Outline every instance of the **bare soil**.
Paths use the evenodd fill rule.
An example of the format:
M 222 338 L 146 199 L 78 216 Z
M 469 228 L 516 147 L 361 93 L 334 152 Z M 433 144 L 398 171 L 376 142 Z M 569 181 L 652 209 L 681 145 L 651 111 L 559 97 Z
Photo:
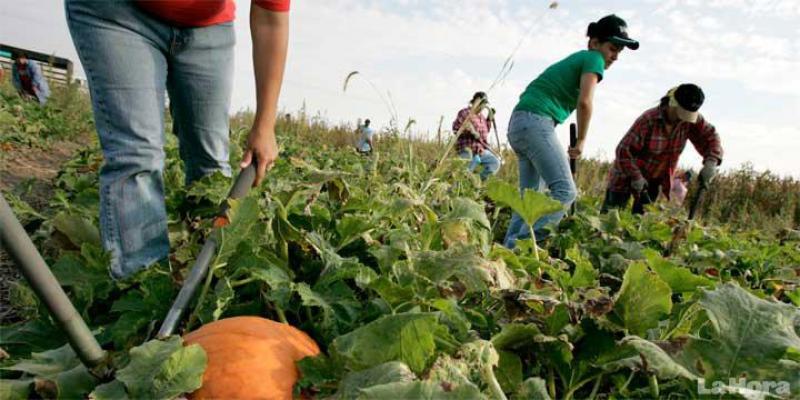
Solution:
M 37 211 L 45 210 L 54 191 L 54 181 L 62 165 L 76 154 L 81 148 L 85 147 L 88 141 L 85 137 L 67 141 L 59 141 L 51 143 L 46 146 L 26 146 L 4 143 L 0 149 L 0 192 L 14 192 L 27 202 Z M 10 302 L 10 294 L 12 283 L 21 279 L 21 275 L 6 252 L 0 247 L 0 325 L 16 322 L 20 319 Z

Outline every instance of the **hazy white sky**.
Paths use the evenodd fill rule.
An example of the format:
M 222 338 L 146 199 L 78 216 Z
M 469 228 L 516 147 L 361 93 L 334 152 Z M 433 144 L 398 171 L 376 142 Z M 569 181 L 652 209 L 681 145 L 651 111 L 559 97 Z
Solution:
M 343 93 L 343 82 L 348 73 L 357 69 L 385 95 L 390 92 L 402 123 L 415 118 L 415 135 L 434 134 L 441 115 L 447 129 L 459 108 L 464 106 L 474 91 L 487 90 L 515 45 L 532 29 L 514 58 L 514 67 L 503 83 L 488 93 L 497 110 L 501 140 L 505 140 L 505 125 L 522 89 L 548 65 L 586 46 L 585 30 L 588 23 L 612 12 L 628 20 L 630 35 L 642 42 L 639 51 L 625 50 L 601 83 L 595 95 L 595 111 L 585 151 L 591 156 L 612 158 L 617 143 L 640 113 L 652 106 L 670 87 L 683 82 L 697 82 L 706 92 L 706 102 L 701 111 L 720 131 L 725 152 L 724 170 L 749 162 L 757 169 L 800 177 L 800 128 L 795 120 L 800 112 L 800 3 L 796 0 L 573 0 L 559 1 L 558 9 L 548 10 L 549 0 L 293 0 L 290 50 L 280 107 L 291 113 L 302 107 L 332 122 L 355 122 L 356 118 L 370 117 L 378 127 L 386 125 L 391 115 L 377 93 L 364 79 L 355 78 Z M 64 19 L 63 3 L 59 0 L 0 1 L 0 42 L 51 53 L 78 61 Z M 236 71 L 233 110 L 255 107 L 247 16 L 250 2 L 238 0 Z M 697 168 L 701 161 L 692 147 L 687 146 L 680 164 Z M 558 127 L 563 144 L 568 139 L 566 126 Z

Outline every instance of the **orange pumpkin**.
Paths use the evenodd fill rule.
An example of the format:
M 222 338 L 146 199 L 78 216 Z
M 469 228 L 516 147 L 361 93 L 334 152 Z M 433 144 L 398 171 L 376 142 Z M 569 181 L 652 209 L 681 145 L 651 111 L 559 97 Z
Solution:
M 289 325 L 262 318 L 245 316 L 219 320 L 203 326 L 184 336 L 185 345 L 198 344 L 205 350 L 208 360 L 207 367 L 204 374 L 202 387 L 188 396 L 191 400 L 208 399 L 291 399 L 294 385 L 299 376 L 295 362 L 307 356 L 317 355 L 320 351 L 316 343 L 305 333 Z

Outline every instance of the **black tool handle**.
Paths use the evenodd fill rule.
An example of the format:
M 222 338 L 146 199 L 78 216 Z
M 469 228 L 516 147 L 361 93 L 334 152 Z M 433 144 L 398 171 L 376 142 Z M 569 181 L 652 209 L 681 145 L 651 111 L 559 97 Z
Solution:
M 707 188 L 707 184 L 701 181 L 697 192 L 691 203 L 688 218 L 689 220 L 693 220 L 700 202 L 701 197 L 703 193 Z
M 164 320 L 157 335 L 158 338 L 165 338 L 171 335 L 179 324 L 184 312 L 189 304 L 201 282 L 205 279 L 217 248 L 217 241 L 212 235 L 205 242 L 196 260 L 177 297 Z M 241 170 L 232 187 L 228 197 L 234 199 L 244 197 L 252 186 L 256 176 L 256 163 L 254 159 L 249 166 Z M 226 199 L 221 206 L 220 215 L 224 216 L 229 206 Z
M 577 144 L 577 125 L 574 123 L 570 123 L 570 148 L 574 148 Z M 574 176 L 576 172 L 576 159 L 570 157 L 570 168 L 571 172 Z

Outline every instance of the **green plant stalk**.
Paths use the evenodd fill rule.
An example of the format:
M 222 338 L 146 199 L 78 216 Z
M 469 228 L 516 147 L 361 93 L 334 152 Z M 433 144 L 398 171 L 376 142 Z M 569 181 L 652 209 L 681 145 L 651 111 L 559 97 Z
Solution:
M 564 396 L 564 400 L 571 400 L 574 393 L 587 383 L 602 376 L 602 373 L 597 373 L 590 376 L 580 381 L 576 384 L 570 387 L 570 388 Z
M 532 244 L 533 244 L 534 255 L 537 262 L 540 261 L 539 253 L 539 249 L 537 245 L 534 229 L 532 224 L 527 224 L 531 235 Z
M 200 294 L 193 310 L 186 325 L 186 329 L 190 331 L 196 320 L 203 303 L 205 297 L 209 291 L 211 282 L 213 278 L 214 272 L 221 266 L 213 266 L 208 272 L 203 286 Z
M 281 307 L 276 304 L 272 304 L 278 317 L 281 322 L 285 324 L 289 324 L 289 323 L 286 317 L 285 313 Z
M 484 365 L 481 369 L 481 373 L 484 380 L 489 386 L 490 391 L 495 399 L 502 400 L 508 400 L 504 392 L 500 386 L 498 382 L 494 373 L 493 366 L 489 363 L 484 363 Z M 483 350 L 485 355 L 490 350 L 488 347 Z M 483 359 L 488 359 L 488 357 L 480 357 Z
M 547 383 L 548 387 L 548 392 L 552 400 L 556 398 L 556 392 L 554 371 L 551 367 L 548 371 Z
M 628 392 L 627 388 L 632 381 L 636 371 L 631 371 L 628 378 L 619 391 L 622 396 L 627 396 Z
M 589 397 L 589 400 L 594 400 L 599 390 L 601 382 L 602 382 L 603 374 L 600 374 L 597 378 L 594 385 Z
M 650 389 L 650 393 L 653 398 L 658 398 L 659 396 L 659 386 L 657 377 L 655 374 L 651 374 L 648 378 L 649 387 Z

